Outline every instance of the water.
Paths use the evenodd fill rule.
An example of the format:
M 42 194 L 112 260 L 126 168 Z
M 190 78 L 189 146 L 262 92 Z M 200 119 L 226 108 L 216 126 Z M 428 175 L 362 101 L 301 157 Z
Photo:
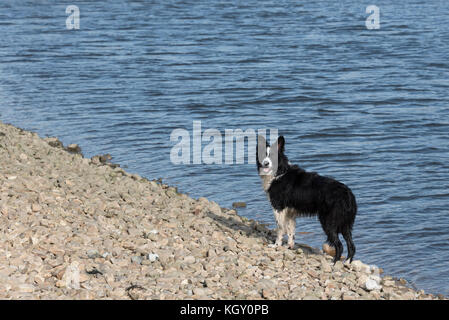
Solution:
M 354 228 L 354 240 L 357 246 L 356 258 L 383 267 L 388 274 L 408 279 L 417 287 L 432 293 L 449 294 L 449 147 L 448 143 L 449 117 L 449 30 L 447 1 L 375 1 L 380 10 L 380 30 L 366 30 L 366 6 L 356 1 L 316 1 L 302 4 L 286 1 L 111 1 L 106 4 L 92 1 L 75 1 L 81 12 L 80 30 L 66 30 L 66 3 L 51 1 L 4 1 L 0 1 L 0 119 L 40 134 L 60 137 L 63 143 L 80 143 L 86 156 L 111 152 L 114 162 L 151 179 L 159 177 L 195 197 L 206 196 L 229 208 L 234 201 L 247 201 L 247 208 L 239 210 L 240 214 L 274 225 L 274 218 L 253 164 L 235 165 L 172 165 L 169 153 L 174 144 L 169 138 L 173 128 L 184 128 L 191 133 L 194 120 L 200 120 L 204 130 L 277 128 L 286 139 L 286 152 L 292 162 L 310 170 L 339 179 L 351 187 L 358 199 L 359 211 Z M 298 220 L 298 232 L 311 232 L 299 235 L 297 241 L 320 247 L 325 238 L 318 221 L 310 218 Z

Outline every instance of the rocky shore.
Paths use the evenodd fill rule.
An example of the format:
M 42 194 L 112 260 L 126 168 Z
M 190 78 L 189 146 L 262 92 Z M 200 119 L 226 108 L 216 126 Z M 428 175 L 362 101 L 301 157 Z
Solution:
M 331 257 L 305 245 L 297 244 L 294 251 L 283 247 L 273 248 L 274 231 L 254 221 L 238 215 L 235 210 L 222 208 L 216 203 L 203 198 L 193 199 L 169 186 L 126 172 L 117 165 L 110 164 L 108 155 L 88 159 L 81 156 L 78 145 L 71 145 L 66 148 L 55 138 L 40 138 L 36 133 L 28 132 L 0 122 L 0 299 L 334 299 L 436 299 L 443 298 L 409 288 L 405 280 L 382 275 L 382 270 L 356 260 L 351 264 L 339 262 L 332 264 Z

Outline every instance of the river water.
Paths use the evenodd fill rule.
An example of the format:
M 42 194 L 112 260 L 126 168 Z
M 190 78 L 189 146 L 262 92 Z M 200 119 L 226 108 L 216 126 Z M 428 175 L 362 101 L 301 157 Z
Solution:
M 65 144 L 78 142 L 86 156 L 109 152 L 127 170 L 151 179 L 160 178 L 194 197 L 205 196 L 229 208 L 234 201 L 245 201 L 248 207 L 238 210 L 240 214 L 274 226 L 274 218 L 253 164 L 172 164 L 170 153 L 175 143 L 169 139 L 174 129 L 185 129 L 192 138 L 193 121 L 201 121 L 202 131 L 213 128 L 224 135 L 225 129 L 254 129 L 275 128 L 286 140 L 286 153 L 291 161 L 306 169 L 334 177 L 350 186 L 358 200 L 359 210 L 354 227 L 354 240 L 357 247 L 356 259 L 381 266 L 389 274 L 407 279 L 418 288 L 433 293 L 449 294 L 449 59 L 449 3 L 445 1 L 375 1 L 380 10 L 380 29 L 370 30 L 365 27 L 366 5 L 356 1 L 316 1 L 304 3 L 289 1 L 76 1 L 80 14 L 80 30 L 68 30 L 66 24 L 68 3 L 55 1 L 0 1 L 0 120 L 37 132 L 42 136 L 58 136 Z M 325 237 L 316 218 L 304 218 L 297 222 L 298 241 L 320 248 Z

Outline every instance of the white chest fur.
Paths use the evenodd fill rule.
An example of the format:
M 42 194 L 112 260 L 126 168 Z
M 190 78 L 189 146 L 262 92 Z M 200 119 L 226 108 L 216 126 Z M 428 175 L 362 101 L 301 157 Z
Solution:
M 274 180 L 274 176 L 270 174 L 271 175 L 261 175 L 260 178 L 261 176 L 264 191 L 267 192 L 269 188 L 270 187 L 273 180 Z

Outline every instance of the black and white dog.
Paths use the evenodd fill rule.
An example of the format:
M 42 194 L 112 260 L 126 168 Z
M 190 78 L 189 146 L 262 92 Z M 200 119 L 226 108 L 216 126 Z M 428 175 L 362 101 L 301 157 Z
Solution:
M 266 141 L 264 137 L 259 134 L 257 142 L 257 152 L 256 156 L 258 172 L 263 182 L 263 188 L 267 194 L 273 208 L 277 225 L 277 234 L 276 245 L 281 245 L 285 232 L 288 236 L 288 246 L 293 249 L 296 224 L 296 217 L 317 215 L 324 231 L 327 236 L 327 242 L 335 248 L 334 263 L 340 259 L 343 251 L 343 246 L 339 239 L 339 232 L 343 235 L 347 245 L 349 262 L 351 262 L 355 252 L 355 246 L 352 240 L 352 229 L 357 210 L 356 200 L 351 190 L 345 185 L 331 178 L 321 176 L 314 172 L 308 172 L 295 165 L 291 165 L 284 153 L 285 138 L 281 136 L 271 147 Z

